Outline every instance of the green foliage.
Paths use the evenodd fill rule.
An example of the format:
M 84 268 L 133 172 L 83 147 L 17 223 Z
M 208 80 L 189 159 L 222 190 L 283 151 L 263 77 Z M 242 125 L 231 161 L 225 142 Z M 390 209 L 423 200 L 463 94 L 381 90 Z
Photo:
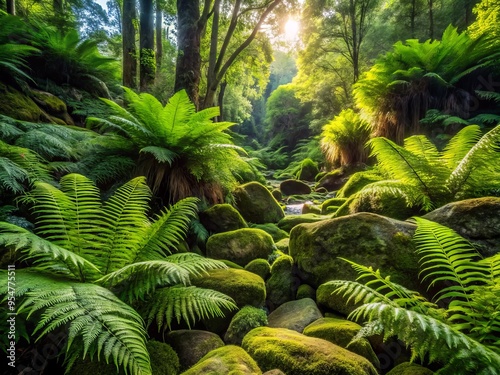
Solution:
M 89 118 L 88 126 L 97 127 L 106 134 L 118 134 L 114 137 L 122 142 L 129 142 L 137 164 L 134 174 L 146 176 L 149 184 L 154 192 L 167 197 L 169 201 L 174 202 L 189 196 L 197 196 L 215 203 L 224 201 L 225 196 L 237 183 L 235 175 L 239 167 L 246 165 L 237 152 L 242 150 L 231 143 L 231 136 L 225 131 L 233 124 L 226 122 L 212 122 L 212 118 L 219 115 L 219 109 L 215 107 L 196 112 L 194 106 L 184 90 L 176 93 L 164 107 L 154 96 L 146 93 L 138 95 L 125 87 L 125 98 L 128 104 L 126 109 L 111 101 L 104 99 L 115 114 L 105 119 Z M 120 150 L 116 149 L 116 154 L 120 155 Z
M 494 67 L 499 52 L 486 36 L 473 39 L 465 32 L 460 33 L 450 25 L 444 33 L 441 40 L 428 40 L 422 43 L 414 39 L 396 43 L 392 51 L 380 57 L 375 64 L 354 86 L 354 94 L 357 106 L 368 115 L 377 134 L 399 142 L 409 135 L 421 133 L 419 122 L 428 110 L 434 109 L 463 118 L 467 118 L 474 114 L 484 112 L 485 105 L 475 93 L 475 90 L 484 90 L 485 84 L 484 77 L 493 74 L 489 79 L 495 79 L 496 75 Z M 475 107 L 470 104 L 474 102 Z
M 500 139 L 500 124 L 482 136 L 480 128 L 474 124 L 464 128 L 450 140 L 444 150 L 440 151 L 423 135 L 410 137 L 405 139 L 404 148 L 385 138 L 381 137 L 372 139 L 369 143 L 372 148 L 372 155 L 378 160 L 377 168 L 386 179 L 366 185 L 358 194 L 367 195 L 378 193 L 390 194 L 404 198 L 407 203 L 408 207 L 420 207 L 427 211 L 452 201 L 480 196 L 486 192 L 491 193 L 499 188 L 498 178 L 500 171 L 500 154 L 498 150 L 498 143 Z
M 370 124 L 360 118 L 359 114 L 349 109 L 343 111 L 330 122 L 323 127 L 321 146 L 328 162 L 334 165 L 351 165 L 366 162 L 368 157 L 368 153 L 365 147 L 366 142 L 370 139 L 371 129 Z
M 498 255 L 483 260 L 472 245 L 450 229 L 427 220 L 415 218 L 418 225 L 414 238 L 417 252 L 420 256 L 420 261 L 422 280 L 434 287 L 439 286 L 440 290 L 436 295 L 436 301 L 445 304 L 445 310 L 428 301 L 419 294 L 409 290 L 391 281 L 389 277 L 383 277 L 379 271 L 348 261 L 359 274 L 358 280 L 365 279 L 365 284 L 348 281 L 332 281 L 327 283 L 338 287 L 335 292 L 347 297 L 347 303 L 351 301 L 359 305 L 348 317 L 353 320 L 366 320 L 370 322 L 360 331 L 358 338 L 383 332 L 385 339 L 396 336 L 412 348 L 412 358 L 437 362 L 442 366 L 439 373 L 470 374 L 498 374 L 500 366 L 500 354 L 498 350 L 500 321 L 498 315 L 492 311 L 499 300 L 498 289 L 500 279 Z
M 140 304 L 147 317 L 150 312 L 156 316 L 159 327 L 165 324 L 169 326 L 173 318 L 192 322 L 203 317 L 220 315 L 221 308 L 231 309 L 235 307 L 231 299 L 218 292 L 188 287 L 191 276 L 199 276 L 209 270 L 225 267 L 222 263 L 189 253 L 173 254 L 186 233 L 190 221 L 196 211 L 196 199 L 188 198 L 163 211 L 152 221 L 147 215 L 151 193 L 143 177 L 135 178 L 119 188 L 107 201 L 102 202 L 99 191 L 87 177 L 70 173 L 61 179 L 59 189 L 47 183 L 36 181 L 33 190 L 24 198 L 24 202 L 32 203 L 36 218 L 36 234 L 9 223 L 0 223 L 0 245 L 22 253 L 33 265 L 26 270 L 18 271 L 24 275 L 16 289 L 18 299 L 22 301 L 20 309 L 28 312 L 28 318 L 43 315 L 37 320 L 35 332 L 42 336 L 58 328 L 67 328 L 69 337 L 67 361 L 69 367 L 77 357 L 84 358 L 86 354 L 112 359 L 115 365 L 138 374 L 151 374 L 149 359 L 145 346 L 146 333 L 140 315 L 125 303 L 146 299 Z M 156 298 L 157 294 L 176 295 L 176 298 Z M 5 284 L 0 291 L 4 296 L 7 292 Z

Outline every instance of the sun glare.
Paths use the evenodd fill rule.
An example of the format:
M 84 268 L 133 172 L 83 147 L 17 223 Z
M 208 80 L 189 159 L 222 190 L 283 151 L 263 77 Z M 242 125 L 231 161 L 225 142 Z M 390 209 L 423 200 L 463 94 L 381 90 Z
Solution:
M 289 40 L 295 40 L 298 36 L 299 29 L 300 25 L 298 21 L 292 18 L 289 18 L 285 25 L 285 37 Z

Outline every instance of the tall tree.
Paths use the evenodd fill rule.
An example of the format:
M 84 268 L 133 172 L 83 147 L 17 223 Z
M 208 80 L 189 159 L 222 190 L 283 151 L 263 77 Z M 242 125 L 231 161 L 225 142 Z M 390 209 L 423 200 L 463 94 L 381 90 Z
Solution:
M 136 36 L 134 21 L 137 17 L 136 10 L 136 0 L 123 0 L 122 21 L 122 34 L 123 56 L 123 85 L 127 87 L 136 88 L 137 59 L 136 52 L 136 44 L 135 40 Z
M 6 7 L 7 13 L 12 14 L 10 15 L 15 15 L 16 13 L 16 11 L 15 0 L 6 0 Z
M 146 91 L 150 85 L 154 81 L 155 71 L 155 48 L 154 43 L 153 0 L 140 0 L 140 32 L 139 45 L 140 51 L 139 55 L 140 67 L 140 91 Z
M 156 36 L 155 41 L 156 39 L 156 73 L 158 74 L 161 68 L 163 51 L 162 45 L 163 41 L 163 27 L 162 29 L 163 17 L 162 4 L 160 0 L 156 0 L 156 16 L 155 20 Z

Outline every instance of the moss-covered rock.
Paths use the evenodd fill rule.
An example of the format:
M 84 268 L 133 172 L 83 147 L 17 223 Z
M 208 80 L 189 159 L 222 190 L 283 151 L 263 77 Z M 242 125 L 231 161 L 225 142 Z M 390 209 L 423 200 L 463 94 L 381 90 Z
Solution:
M 299 224 L 306 223 L 313 223 L 329 219 L 331 218 L 328 216 L 312 214 L 304 214 L 302 215 L 288 215 L 282 219 L 278 223 L 278 227 L 284 230 L 289 232 L 292 228 Z
M 314 288 L 307 284 L 302 284 L 297 288 L 296 299 L 299 300 L 305 298 L 309 298 L 315 300 L 316 298 L 316 291 Z
M 245 306 L 235 314 L 224 337 L 224 341 L 228 344 L 241 345 L 244 336 L 253 329 L 258 327 L 267 325 L 268 321 L 266 312 L 262 309 L 251 306 Z
M 283 230 L 278 227 L 277 224 L 272 223 L 269 223 L 265 224 L 253 224 L 251 228 L 255 228 L 260 229 L 271 235 L 275 243 L 285 238 L 289 238 L 289 234 Z
M 283 195 L 287 196 L 294 195 L 306 195 L 311 193 L 311 188 L 305 183 L 301 181 L 293 179 L 287 179 L 289 180 L 282 181 L 280 184 L 280 191 L 281 191 Z
M 349 203 L 348 212 L 351 214 L 361 212 L 369 212 L 400 220 L 405 220 L 412 216 L 419 215 L 419 209 L 408 207 L 407 202 L 405 198 L 388 192 L 378 192 L 376 193 L 372 192 L 368 194 L 364 194 L 354 199 Z
M 364 265 L 369 265 L 376 269 L 380 268 L 385 275 L 392 275 L 392 280 L 413 289 L 419 289 L 418 274 L 419 270 L 418 261 L 411 238 L 415 229 L 413 224 L 394 220 L 370 213 L 356 214 L 309 224 L 302 224 L 294 227 L 290 233 L 290 240 L 289 251 L 296 263 L 299 277 L 311 286 L 316 287 L 329 280 L 355 280 L 358 273 L 338 257 L 342 257 Z
M 310 203 L 307 202 L 303 205 L 301 214 L 306 214 L 310 213 L 315 214 L 321 214 L 321 206 L 320 206 Z
M 319 307 L 325 310 L 329 310 L 334 311 L 343 315 L 347 316 L 358 307 L 362 305 L 362 302 L 356 303 L 352 300 L 347 303 L 347 298 L 341 294 L 333 292 L 339 287 L 326 283 L 319 286 L 316 291 L 316 301 Z
M 271 192 L 272 196 L 278 201 L 280 201 L 283 197 L 283 196 L 280 190 L 278 189 L 273 189 Z
M 273 239 L 270 235 L 262 230 L 253 228 L 245 228 L 216 234 L 210 236 L 206 244 L 206 253 L 208 257 L 215 259 L 227 259 L 243 267 L 252 260 L 259 258 L 268 258 L 275 248 Z
M 245 270 L 254 273 L 259 276 L 264 280 L 266 280 L 270 275 L 271 271 L 271 267 L 269 263 L 266 259 L 254 259 L 245 266 Z
M 200 220 L 207 230 L 213 233 L 218 233 L 230 231 L 248 227 L 248 225 L 238 211 L 232 206 L 228 204 L 216 204 L 199 214 Z
M 315 181 L 315 176 L 319 173 L 318 164 L 311 159 L 310 158 L 306 158 L 301 162 L 299 171 L 297 173 L 297 180 L 311 181 L 311 182 Z
M 274 262 L 271 268 L 271 275 L 266 283 L 267 304 L 270 310 L 274 310 L 279 306 L 286 302 L 293 300 L 299 283 L 298 278 L 294 275 L 293 268 L 293 260 L 289 255 L 284 255 L 277 258 Z
M 406 362 L 398 365 L 391 370 L 385 375 L 430 375 L 434 374 L 434 372 L 418 364 Z
M 0 113 L 15 119 L 32 122 L 51 122 L 49 116 L 28 96 L 10 86 L 0 83 Z
M 268 316 L 268 326 L 275 328 L 284 328 L 293 330 L 301 333 L 305 327 L 314 321 L 322 317 L 322 315 L 314 300 L 307 298 L 298 300 L 287 302 L 280 306 Z
M 260 307 L 264 306 L 266 295 L 264 280 L 259 276 L 246 270 L 234 269 L 217 269 L 208 271 L 208 274 L 193 279 L 192 284 L 196 286 L 219 291 L 233 298 L 238 307 L 242 307 L 246 305 L 250 305 L 256 307 Z
M 369 170 L 370 171 L 362 171 L 354 173 L 347 181 L 343 187 L 338 191 L 337 196 L 339 198 L 348 198 L 353 194 L 359 191 L 367 185 L 375 182 L 383 180 L 383 177 L 373 171 Z
M 286 254 L 288 254 L 289 238 L 285 238 L 275 243 L 276 248 L 280 251 Z
M 321 214 L 325 215 L 333 212 L 334 211 L 330 212 L 332 210 L 328 210 L 329 207 L 339 207 L 343 204 L 344 204 L 347 199 L 345 198 L 331 198 L 324 201 L 321 206 Z
M 178 375 L 180 370 L 179 358 L 177 354 L 170 345 L 157 341 L 152 340 L 147 342 L 146 346 L 149 353 L 152 371 L 152 374 L 157 375 Z M 107 364 L 101 356 L 101 362 L 94 361 L 78 359 L 69 372 L 69 375 L 107 375 L 126 374 L 121 368 L 117 373 L 117 367 L 112 363 Z
M 177 354 L 180 362 L 181 370 L 186 370 L 195 364 L 209 352 L 225 345 L 220 337 L 216 334 L 211 332 L 199 330 L 175 330 L 168 332 L 165 339 L 168 344 L 170 344 Z
M 250 222 L 258 224 L 271 223 L 276 223 L 285 216 L 282 208 L 266 187 L 257 182 L 251 182 L 246 184 L 239 186 L 233 193 L 238 211 L 241 213 L 244 219 Z
M 285 373 L 278 369 L 271 369 L 273 370 L 266 371 L 266 372 L 262 374 L 264 375 L 286 375 Z
M 50 93 L 38 90 L 31 90 L 31 97 L 36 104 L 44 111 L 49 115 L 54 122 L 59 123 L 70 125 L 74 125 L 74 122 L 68 112 L 67 107 L 65 102 L 56 96 Z
M 500 251 L 500 197 L 485 197 L 483 198 L 469 199 L 448 204 L 437 209 L 423 216 L 425 218 L 451 228 L 464 237 L 476 245 L 481 253 L 485 256 L 490 256 Z
M 350 343 L 362 327 L 356 323 L 344 319 L 328 318 L 320 318 L 304 328 L 303 334 L 307 336 L 319 338 L 326 340 L 347 349 L 348 350 L 358 354 L 369 360 L 376 368 L 380 368 L 380 363 L 368 340 L 363 338 Z
M 254 360 L 249 356 L 247 352 L 240 347 L 232 345 L 228 345 L 214 350 L 209 353 L 201 359 L 198 363 L 182 374 L 183 375 L 220 375 L 224 374 L 253 375 L 260 375 L 262 372 Z
M 377 371 L 369 361 L 358 355 L 325 340 L 309 337 L 292 330 L 281 328 L 260 327 L 249 332 L 245 337 L 242 344 L 243 348 L 252 356 L 263 371 L 268 371 L 272 369 L 280 369 L 288 375 L 330 375 L 334 374 L 343 375 L 376 375 Z

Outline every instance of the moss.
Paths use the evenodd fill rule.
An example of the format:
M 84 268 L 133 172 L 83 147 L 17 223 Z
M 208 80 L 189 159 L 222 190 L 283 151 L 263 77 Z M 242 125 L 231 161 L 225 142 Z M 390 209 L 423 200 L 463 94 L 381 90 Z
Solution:
M 314 288 L 307 284 L 301 284 L 298 288 L 297 290 L 296 297 L 297 300 L 304 298 L 310 298 L 314 300 L 316 297 L 316 291 Z
M 178 356 L 171 346 L 165 343 L 152 340 L 147 342 L 147 347 L 150 357 L 152 370 L 152 374 L 159 375 L 175 375 L 179 374 L 180 365 Z M 90 374 L 95 375 L 107 375 L 126 374 L 121 368 L 118 372 L 116 365 L 110 363 L 108 364 L 103 361 L 100 362 L 81 359 L 77 360 L 68 375 L 86 375 Z
M 237 209 L 247 221 L 258 224 L 271 223 L 275 223 L 284 217 L 284 213 L 278 202 L 271 194 L 266 187 L 259 183 L 255 182 L 251 182 L 240 186 L 232 193 L 235 199 Z
M 289 238 L 285 238 L 275 243 L 276 248 L 283 253 L 288 254 Z
M 257 308 L 250 306 L 246 306 L 239 310 L 233 318 L 225 335 L 224 340 L 227 344 L 241 345 L 244 336 L 253 329 L 258 327 L 268 325 L 267 313 L 262 309 Z
M 273 310 L 284 303 L 294 299 L 298 284 L 297 279 L 293 274 L 293 259 L 287 255 L 283 255 L 276 259 L 271 268 L 271 275 L 266 283 L 267 302 L 271 310 Z
M 304 223 L 313 223 L 328 219 L 330 217 L 321 215 L 311 214 L 305 214 L 301 215 L 289 215 L 284 218 L 278 222 L 278 227 L 286 231 L 289 231 L 297 225 Z
M 314 180 L 316 181 L 320 181 L 327 173 L 327 172 L 322 171 L 324 172 L 320 172 L 316 175 Z
M 273 189 L 271 192 L 272 196 L 278 201 L 280 201 L 283 197 L 283 196 L 280 190 L 278 189 Z
M 67 107 L 65 102 L 60 99 L 56 96 L 50 93 L 36 90 L 32 90 L 31 94 L 33 98 L 37 103 L 40 106 L 50 114 L 56 114 L 54 115 L 65 113 L 67 112 Z
M 255 359 L 261 369 L 265 371 L 278 368 L 288 375 L 329 375 L 333 374 L 352 375 L 377 375 L 375 368 L 364 358 L 322 339 L 311 338 L 291 330 L 279 328 L 260 327 L 249 332 L 245 337 L 242 344 L 243 348 Z
M 15 119 L 32 122 L 39 122 L 41 121 L 50 122 L 48 117 L 36 104 L 31 98 L 11 87 L 0 83 L 0 113 Z
M 299 171 L 297 173 L 296 177 L 300 180 L 311 181 L 315 181 L 315 176 L 319 173 L 318 164 L 311 159 L 310 158 L 306 158 L 301 162 Z
M 302 214 L 306 214 L 310 213 L 315 214 L 321 214 L 321 207 L 317 205 L 308 203 L 304 203 L 303 207 L 302 208 Z
M 214 233 L 226 232 L 248 227 L 248 225 L 240 214 L 235 208 L 228 204 L 217 204 L 199 214 L 200 220 L 207 230 Z
M 245 268 L 235 263 L 228 260 L 222 259 L 224 260 L 220 260 L 230 268 L 235 269 L 243 269 Z
M 289 237 L 288 233 L 279 228 L 276 224 L 272 223 L 268 223 L 266 224 L 253 224 L 252 227 L 253 228 L 261 229 L 271 235 L 275 243 L 285 238 Z
M 331 198 L 324 201 L 321 206 L 321 214 L 327 214 L 331 211 L 327 209 L 330 207 L 339 207 L 343 204 L 344 204 L 347 199 L 345 198 Z
M 337 196 L 339 198 L 346 198 L 359 191 L 367 185 L 371 183 L 383 180 L 383 178 L 379 175 L 373 171 L 360 171 L 362 172 L 357 172 L 352 175 L 342 188 L 338 191 Z
M 265 280 L 269 277 L 271 269 L 271 267 L 268 261 L 264 259 L 254 259 L 245 266 L 245 269 L 250 272 L 254 273 L 258 275 L 264 280 Z
M 240 347 L 232 345 L 228 345 L 214 350 L 209 353 L 205 356 L 194 366 L 181 375 L 219 375 L 223 374 L 234 375 L 260 375 L 262 372 L 254 360 Z
M 225 259 L 233 262 L 243 267 L 252 260 L 259 258 L 267 258 L 275 248 L 273 238 L 263 230 L 254 228 L 244 228 L 237 230 L 215 234 L 210 237 L 206 244 L 206 253 L 208 257 L 216 259 Z
M 201 287 L 216 290 L 228 295 L 234 299 L 238 307 L 242 307 L 248 305 L 259 307 L 263 306 L 266 296 L 264 280 L 259 276 L 246 270 L 234 269 L 218 269 L 209 271 L 207 275 L 192 279 L 192 284 Z
M 434 372 L 418 364 L 405 362 L 405 363 L 400 364 L 387 373 L 387 375 L 430 375 L 434 374 Z
M 351 342 L 362 327 L 356 323 L 344 319 L 328 318 L 321 318 L 306 327 L 303 332 L 304 335 L 323 339 L 345 348 L 366 358 L 376 367 L 380 368 L 380 363 L 368 340 L 364 338 Z
M 369 212 L 396 219 L 400 220 L 404 220 L 419 213 L 419 209 L 408 207 L 405 197 L 395 195 L 389 192 L 385 192 L 378 194 L 373 193 L 367 194 L 363 194 L 352 201 L 349 205 L 349 213 L 365 212 Z
M 305 183 L 301 181 L 292 179 L 288 179 L 280 183 L 280 189 L 283 195 L 287 196 L 294 195 L 306 195 L 311 193 L 311 188 Z

